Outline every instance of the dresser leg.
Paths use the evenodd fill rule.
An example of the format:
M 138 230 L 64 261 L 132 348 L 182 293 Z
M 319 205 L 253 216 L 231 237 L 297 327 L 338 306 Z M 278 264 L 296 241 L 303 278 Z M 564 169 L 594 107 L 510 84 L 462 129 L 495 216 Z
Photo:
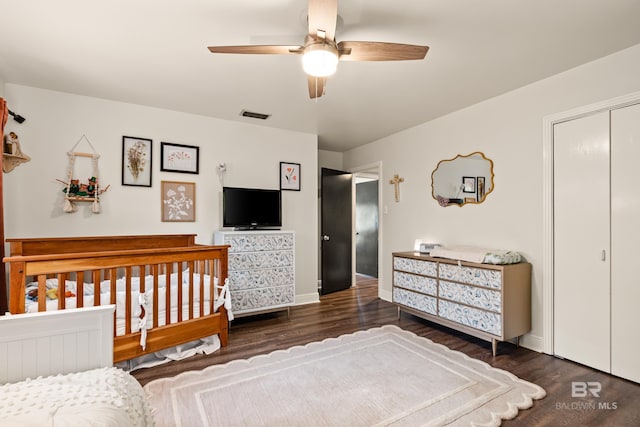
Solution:
M 492 342 L 492 349 L 493 357 L 495 357 L 497 352 L 497 348 L 498 342 L 496 339 L 492 339 L 491 344 Z
M 399 306 L 397 309 L 397 320 L 400 320 L 401 316 L 401 310 Z

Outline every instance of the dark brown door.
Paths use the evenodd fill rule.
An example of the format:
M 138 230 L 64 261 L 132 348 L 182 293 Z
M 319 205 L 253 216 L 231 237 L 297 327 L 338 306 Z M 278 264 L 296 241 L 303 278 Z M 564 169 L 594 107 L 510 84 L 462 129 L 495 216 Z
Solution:
M 344 171 L 322 168 L 321 173 L 321 294 L 327 294 L 351 287 L 352 275 L 352 174 Z

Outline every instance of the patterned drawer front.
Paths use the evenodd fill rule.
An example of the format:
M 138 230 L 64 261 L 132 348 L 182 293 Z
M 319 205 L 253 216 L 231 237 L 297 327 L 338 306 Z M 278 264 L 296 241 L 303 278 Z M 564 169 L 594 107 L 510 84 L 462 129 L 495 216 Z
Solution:
M 499 336 L 501 335 L 501 315 L 462 305 L 443 300 L 439 300 L 439 316 L 446 319 L 480 330 Z
M 489 289 L 476 287 L 440 280 L 439 297 L 451 300 L 480 308 L 497 312 L 501 312 L 501 292 Z
M 497 270 L 485 269 L 440 263 L 439 277 L 443 279 L 471 284 L 501 290 L 501 271 Z
M 243 252 L 264 251 L 287 250 L 292 250 L 294 246 L 294 236 L 290 233 L 285 233 L 283 234 L 243 234 L 237 235 L 229 234 L 224 236 L 224 243 L 230 245 L 229 253 Z
M 289 266 L 294 266 L 294 258 L 293 251 L 272 251 L 270 252 L 261 252 L 237 253 L 229 254 L 229 270 L 245 270 L 259 268 L 267 268 Z
M 255 270 L 245 270 L 229 271 L 230 288 L 232 291 L 239 290 L 262 288 L 277 286 L 291 285 L 295 283 L 294 267 L 280 267 Z
M 421 274 L 436 277 L 437 273 L 437 263 L 429 261 L 425 261 L 407 258 L 394 257 L 394 269 L 412 273 Z
M 430 314 L 437 315 L 437 300 L 433 297 L 394 287 L 393 290 L 393 302 L 425 312 Z
M 295 290 L 293 285 L 287 286 L 269 288 L 264 288 L 249 290 L 231 292 L 232 308 L 233 311 L 239 313 L 246 310 L 267 309 L 271 307 L 282 305 L 289 305 L 294 302 L 295 294 Z
M 394 273 L 394 286 L 396 286 L 432 295 L 437 297 L 437 280 L 433 278 L 396 271 Z

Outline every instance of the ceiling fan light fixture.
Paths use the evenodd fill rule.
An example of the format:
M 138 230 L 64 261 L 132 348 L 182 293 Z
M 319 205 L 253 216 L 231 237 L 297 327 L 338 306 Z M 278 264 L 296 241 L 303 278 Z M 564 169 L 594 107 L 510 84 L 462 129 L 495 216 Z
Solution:
M 311 44 L 305 47 L 302 58 L 303 68 L 305 72 L 309 75 L 317 77 L 325 77 L 333 75 L 336 71 L 339 59 L 336 47 L 325 42 L 320 42 Z

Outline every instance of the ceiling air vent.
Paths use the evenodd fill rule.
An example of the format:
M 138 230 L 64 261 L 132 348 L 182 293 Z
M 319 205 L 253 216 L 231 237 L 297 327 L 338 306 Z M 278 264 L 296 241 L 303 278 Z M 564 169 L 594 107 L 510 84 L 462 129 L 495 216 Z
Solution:
M 267 114 L 254 112 L 243 110 L 241 112 L 241 116 L 246 117 L 257 119 L 265 120 L 269 118 L 271 114 Z

